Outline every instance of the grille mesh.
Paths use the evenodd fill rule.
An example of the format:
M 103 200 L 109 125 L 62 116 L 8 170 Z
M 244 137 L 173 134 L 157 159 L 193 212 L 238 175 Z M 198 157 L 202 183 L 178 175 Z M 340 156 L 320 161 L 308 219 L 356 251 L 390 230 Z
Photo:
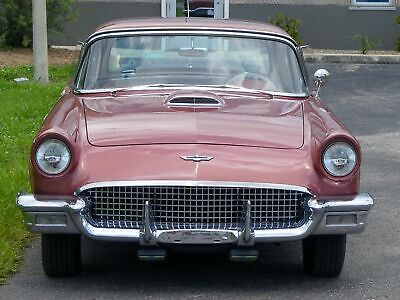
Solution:
M 95 227 L 118 228 L 140 228 L 142 224 L 144 207 L 146 201 L 150 202 L 152 219 L 157 229 L 238 229 L 243 220 L 245 203 L 250 199 L 251 207 L 252 228 L 257 229 L 294 228 L 302 226 L 310 214 L 304 203 L 310 198 L 310 194 L 299 191 L 279 189 L 243 187 L 207 186 L 114 186 L 112 187 L 95 187 L 84 191 L 80 195 L 87 202 L 89 209 L 86 217 Z

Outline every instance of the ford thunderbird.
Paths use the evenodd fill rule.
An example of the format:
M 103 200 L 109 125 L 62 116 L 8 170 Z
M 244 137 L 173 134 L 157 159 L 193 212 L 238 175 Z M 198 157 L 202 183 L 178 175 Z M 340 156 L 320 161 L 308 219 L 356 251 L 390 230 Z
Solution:
M 223 248 L 232 261 L 257 260 L 260 244 L 299 241 L 303 244 L 303 263 L 307 274 L 322 276 L 339 276 L 345 257 L 347 235 L 362 232 L 366 226 L 368 213 L 374 201 L 368 194 L 359 194 L 361 155 L 360 145 L 355 138 L 320 99 L 320 89 L 327 81 L 329 73 L 322 69 L 315 72 L 313 85 L 308 85 L 308 77 L 301 49 L 287 33 L 276 27 L 266 24 L 224 20 L 175 18 L 171 19 L 144 19 L 115 21 L 99 27 L 85 42 L 75 78 L 64 90 L 33 141 L 29 165 L 32 194 L 18 193 L 17 204 L 23 212 L 26 226 L 30 231 L 41 234 L 43 269 L 48 276 L 68 276 L 77 274 L 81 269 L 81 237 L 100 240 L 133 242 L 138 245 L 137 257 L 141 260 L 163 260 L 170 251 L 190 248 L 219 250 Z

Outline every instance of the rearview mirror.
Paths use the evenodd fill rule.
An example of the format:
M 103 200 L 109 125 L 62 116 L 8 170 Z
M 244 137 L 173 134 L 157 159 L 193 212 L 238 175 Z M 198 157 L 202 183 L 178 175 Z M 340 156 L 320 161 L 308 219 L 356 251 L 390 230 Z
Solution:
M 178 54 L 180 55 L 178 56 L 189 57 L 206 57 L 208 54 L 208 49 L 206 48 L 180 48 Z

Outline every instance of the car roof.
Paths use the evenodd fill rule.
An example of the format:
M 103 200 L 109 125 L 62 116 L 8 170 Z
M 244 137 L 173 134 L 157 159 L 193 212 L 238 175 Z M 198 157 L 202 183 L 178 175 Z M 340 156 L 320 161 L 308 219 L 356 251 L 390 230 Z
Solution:
M 267 34 L 278 35 L 293 40 L 285 31 L 278 27 L 270 24 L 259 22 L 240 20 L 200 18 L 191 18 L 180 17 L 176 18 L 142 18 L 122 19 L 109 22 L 98 27 L 91 37 L 102 33 L 120 31 L 143 29 L 202 29 L 235 31 L 256 32 Z

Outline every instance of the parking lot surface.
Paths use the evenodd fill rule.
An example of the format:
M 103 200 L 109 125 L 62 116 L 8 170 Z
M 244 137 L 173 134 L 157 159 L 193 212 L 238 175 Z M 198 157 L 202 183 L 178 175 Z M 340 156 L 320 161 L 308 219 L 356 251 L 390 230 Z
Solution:
M 323 65 L 309 64 L 310 76 L 319 67 L 327 68 L 331 74 L 330 82 L 321 92 L 322 99 L 350 129 L 357 136 L 363 147 L 363 157 L 361 191 L 373 194 L 376 204 L 370 213 L 368 229 L 361 235 L 348 236 L 348 240 L 345 266 L 340 277 L 336 279 L 317 278 L 308 276 L 303 271 L 301 259 L 301 242 L 264 246 L 258 263 L 232 263 L 223 255 L 174 255 L 162 263 L 145 263 L 136 261 L 136 248 L 128 243 L 109 243 L 84 240 L 83 255 L 84 272 L 76 278 L 51 279 L 44 276 L 41 266 L 40 242 L 37 238 L 26 251 L 25 262 L 20 271 L 5 285 L 0 287 L 0 299 L 164 299 L 266 299 L 270 298 L 285 299 L 398 299 L 400 292 L 400 119 L 400 65 L 362 65 L 340 64 Z

